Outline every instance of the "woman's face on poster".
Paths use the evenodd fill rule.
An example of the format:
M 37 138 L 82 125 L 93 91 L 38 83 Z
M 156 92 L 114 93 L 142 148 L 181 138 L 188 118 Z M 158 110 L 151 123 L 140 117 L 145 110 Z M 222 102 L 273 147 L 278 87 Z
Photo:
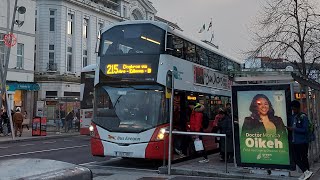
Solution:
M 268 101 L 264 98 L 258 98 L 256 104 L 257 102 L 257 110 L 259 115 L 267 115 L 267 114 L 269 110 L 269 105 Z

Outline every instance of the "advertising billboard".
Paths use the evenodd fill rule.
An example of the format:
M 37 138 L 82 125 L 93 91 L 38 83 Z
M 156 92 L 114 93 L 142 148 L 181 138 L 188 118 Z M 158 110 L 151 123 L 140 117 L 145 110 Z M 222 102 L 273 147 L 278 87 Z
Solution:
M 257 85 L 235 86 L 232 87 L 233 116 L 235 123 L 234 129 L 235 131 L 235 139 L 236 159 L 239 166 L 274 168 L 292 169 L 291 151 L 289 146 L 287 126 L 287 121 L 291 114 L 289 105 L 291 101 L 291 92 L 289 84 L 275 85 Z

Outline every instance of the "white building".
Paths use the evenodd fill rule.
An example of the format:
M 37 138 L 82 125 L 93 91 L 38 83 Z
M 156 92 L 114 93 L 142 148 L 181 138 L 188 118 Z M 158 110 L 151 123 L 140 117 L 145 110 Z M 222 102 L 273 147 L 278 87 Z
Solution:
M 96 63 L 97 56 L 96 52 L 96 46 L 98 31 L 104 26 L 117 22 L 132 19 L 148 19 L 153 20 L 156 10 L 148 0 L 37 0 L 35 16 L 36 24 L 36 48 L 35 81 L 40 85 L 40 89 L 37 100 L 48 101 L 64 100 L 69 101 L 77 101 L 80 95 L 80 71 L 85 66 Z
M 35 92 L 39 89 L 38 85 L 34 83 L 34 53 L 35 35 L 34 14 L 36 6 L 36 0 L 19 0 L 17 4 L 19 8 L 23 6 L 27 9 L 24 15 L 17 12 L 16 13 L 15 21 L 16 20 L 20 22 L 22 26 L 15 25 L 13 33 L 16 38 L 16 43 L 11 49 L 8 69 L 7 80 L 7 87 L 9 87 L 8 93 L 9 95 L 10 108 L 13 109 L 16 107 L 22 107 L 23 112 L 25 109 L 30 115 L 33 110 L 34 100 L 33 102 Z M 14 6 L 14 0 L 0 0 L 0 59 L 4 60 L 6 56 L 6 47 L 4 41 L 4 36 L 10 32 L 12 18 Z M 23 25 L 21 22 L 23 21 Z

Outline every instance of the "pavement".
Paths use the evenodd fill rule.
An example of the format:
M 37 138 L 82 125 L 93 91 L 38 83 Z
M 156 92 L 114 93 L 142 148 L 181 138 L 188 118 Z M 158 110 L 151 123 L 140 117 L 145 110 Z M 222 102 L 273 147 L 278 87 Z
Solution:
M 207 163 L 197 163 L 201 158 L 194 159 L 178 163 L 172 165 L 171 172 L 172 175 L 185 175 L 203 177 L 214 177 L 224 179 L 222 178 L 243 179 L 269 180 L 296 180 L 302 174 L 297 171 L 286 171 L 290 173 L 290 176 L 280 176 L 281 171 L 277 170 L 271 172 L 275 175 L 268 175 L 267 170 L 263 171 L 259 171 L 259 174 L 255 173 L 252 173 L 252 169 L 240 167 L 235 167 L 234 163 L 228 163 L 228 173 L 225 172 L 225 162 L 220 162 L 218 154 L 214 154 L 209 156 L 210 161 Z M 320 180 L 320 163 L 316 163 L 311 167 L 311 171 L 315 173 L 310 180 Z M 159 174 L 167 174 L 167 166 L 159 168 Z
M 87 168 L 80 166 L 64 162 L 52 160 L 43 159 L 39 159 L 31 158 L 33 159 L 25 158 L 18 159 L 13 159 L 2 161 L 0 161 L 0 172 L 1 176 L 0 179 L 6 180 L 9 179 L 15 180 L 19 179 L 32 180 L 42 179 L 51 180 L 85 180 L 92 179 L 92 172 Z
M 72 136 L 77 136 L 81 134 L 73 129 L 68 132 L 63 132 L 49 131 L 45 132 L 48 134 L 45 136 L 32 136 L 32 130 L 30 126 L 29 131 L 25 126 L 24 128 L 21 137 L 15 137 L 15 139 L 13 140 L 10 132 L 9 136 L 5 136 L 2 134 L 0 134 L 0 144 L 11 142 L 16 142 L 20 141 L 23 142 L 35 140 L 40 140 L 51 139 L 67 137 Z
M 199 158 L 185 161 L 173 164 L 171 171 L 171 176 L 166 175 L 167 173 L 167 167 L 159 167 L 159 173 L 155 171 L 149 174 L 135 174 L 131 172 L 131 174 L 123 174 L 123 172 L 120 174 L 112 172 L 106 172 L 105 169 L 101 171 L 94 172 L 95 176 L 94 180 L 105 179 L 140 179 L 138 180 L 157 179 L 161 180 L 164 179 L 179 179 L 183 180 L 188 179 L 247 179 L 270 180 L 295 180 L 302 174 L 295 171 L 290 171 L 290 177 L 273 175 L 267 175 L 266 171 L 263 173 L 255 174 L 251 172 L 252 169 L 240 167 L 235 167 L 234 163 L 228 163 L 228 173 L 225 172 L 225 166 L 224 162 L 220 162 L 218 154 L 214 154 L 209 156 L 210 161 L 207 163 L 197 163 L 201 159 Z M 11 136 L 4 136 L 0 133 L 0 144 L 3 144 L 15 142 L 20 142 L 37 141 L 41 142 L 41 140 L 56 139 L 70 137 L 75 137 L 79 136 L 79 132 L 75 132 L 74 129 L 67 133 L 48 132 L 46 136 L 32 136 L 32 130 L 27 130 L 25 127 L 22 134 L 22 137 L 17 137 L 13 140 Z M 315 173 L 310 180 L 320 180 L 320 163 L 316 163 L 311 167 L 311 171 Z M 44 157 L 39 158 L 48 158 L 48 155 L 43 154 Z M 70 153 L 74 153 L 73 149 L 70 149 Z M 274 174 L 278 174 L 280 173 L 274 170 Z M 86 147 L 79 149 L 85 149 Z M 57 157 L 61 157 L 60 155 Z M 108 168 L 110 169 L 110 165 Z

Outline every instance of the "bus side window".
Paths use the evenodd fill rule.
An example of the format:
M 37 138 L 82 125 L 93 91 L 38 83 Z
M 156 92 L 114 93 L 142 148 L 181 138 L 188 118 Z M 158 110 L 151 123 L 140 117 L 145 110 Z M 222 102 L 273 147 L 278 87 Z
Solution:
M 185 44 L 185 54 L 186 60 L 187 60 L 191 62 L 197 63 L 196 60 L 195 45 L 192 43 L 185 41 L 184 46 Z
M 173 36 L 172 39 L 172 44 L 173 48 L 172 55 L 179 58 L 183 58 L 183 39 L 179 38 L 181 37 Z

